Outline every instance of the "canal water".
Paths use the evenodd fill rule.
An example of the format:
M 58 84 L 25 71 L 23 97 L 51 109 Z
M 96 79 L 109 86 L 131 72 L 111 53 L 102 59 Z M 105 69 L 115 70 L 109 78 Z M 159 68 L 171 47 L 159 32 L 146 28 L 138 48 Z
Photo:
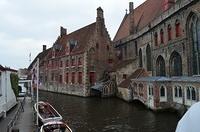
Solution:
M 174 132 L 178 121 L 178 116 L 174 113 L 166 112 L 162 112 L 156 113 L 149 110 L 145 108 L 142 104 L 138 103 L 127 103 L 119 99 L 115 98 L 103 99 L 95 97 L 87 98 L 72 96 L 60 94 L 45 92 L 40 92 L 40 100 L 47 101 L 51 103 L 63 117 L 64 119 L 72 129 L 75 132 Z

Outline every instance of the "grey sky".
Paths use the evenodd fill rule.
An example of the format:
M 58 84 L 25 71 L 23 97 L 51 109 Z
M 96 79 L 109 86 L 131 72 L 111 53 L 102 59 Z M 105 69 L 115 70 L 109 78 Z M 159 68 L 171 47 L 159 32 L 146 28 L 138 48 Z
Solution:
M 0 0 L 0 52 L 0 64 L 14 68 L 23 68 L 29 66 L 29 54 L 31 51 L 32 61 L 38 53 L 42 51 L 42 45 L 46 44 L 48 48 L 52 46 L 53 43 L 56 39 L 59 34 L 59 27 L 62 26 L 66 27 L 68 33 L 72 32 L 95 21 L 96 17 L 96 10 L 99 6 L 103 7 L 106 26 L 112 39 L 113 38 L 125 14 L 125 9 L 128 9 L 130 1 L 133 1 L 135 6 L 136 7 L 146 0 Z

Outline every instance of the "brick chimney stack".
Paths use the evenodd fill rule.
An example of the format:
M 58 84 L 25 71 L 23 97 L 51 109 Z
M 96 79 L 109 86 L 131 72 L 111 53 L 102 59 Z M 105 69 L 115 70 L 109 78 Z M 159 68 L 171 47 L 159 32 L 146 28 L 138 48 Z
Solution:
M 45 45 L 43 45 L 43 51 L 46 51 L 47 46 Z
M 97 33 L 103 34 L 103 28 L 105 27 L 104 20 L 103 10 L 100 6 L 98 9 L 97 7 L 97 12 L 96 23 L 96 27 Z
M 67 29 L 61 26 L 60 29 L 60 36 L 67 35 Z
M 135 33 L 135 29 L 134 16 L 134 3 L 133 2 L 129 2 L 129 17 L 130 21 L 129 19 L 130 24 L 128 25 L 130 25 L 129 30 L 129 34 L 134 34 Z
M 130 14 L 133 10 L 134 9 L 133 2 L 129 2 L 129 12 Z

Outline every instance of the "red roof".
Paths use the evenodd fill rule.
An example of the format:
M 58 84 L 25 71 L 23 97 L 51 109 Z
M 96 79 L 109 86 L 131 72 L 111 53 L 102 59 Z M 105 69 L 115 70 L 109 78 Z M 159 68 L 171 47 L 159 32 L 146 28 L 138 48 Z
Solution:
M 134 22 L 134 26 L 137 31 L 141 30 L 143 28 L 148 25 L 148 24 L 162 13 L 163 13 L 164 9 L 163 10 L 164 1 L 162 0 L 146 0 L 146 1 L 135 9 L 134 10 L 134 18 L 133 16 Z M 126 37 L 130 35 L 129 33 L 130 23 L 130 14 L 126 14 L 115 36 L 113 41 L 117 41 Z
M 75 47 L 74 47 L 70 53 L 71 54 L 77 54 L 82 53 L 84 52 L 91 37 L 95 32 L 96 24 L 97 23 L 93 23 L 91 24 L 86 26 L 69 34 L 58 37 L 58 38 L 55 43 L 56 44 L 60 45 L 62 48 L 56 55 L 56 56 L 60 56 L 65 55 L 65 54 L 69 48 L 70 47 L 67 47 L 68 42 L 71 41 L 76 41 L 77 43 Z
M 130 84 L 132 78 L 133 79 L 143 77 L 147 77 L 148 75 L 147 71 L 145 69 L 141 68 L 138 69 L 133 73 L 126 79 L 119 84 L 118 86 L 122 88 L 128 88 Z

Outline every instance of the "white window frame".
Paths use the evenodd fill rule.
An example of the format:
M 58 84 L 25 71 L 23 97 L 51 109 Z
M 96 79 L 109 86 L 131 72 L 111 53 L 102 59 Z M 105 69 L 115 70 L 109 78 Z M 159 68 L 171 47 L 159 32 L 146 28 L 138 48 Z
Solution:
M 165 85 L 161 85 L 159 88 L 160 103 L 161 102 L 167 102 L 167 90 Z M 161 91 L 161 87 L 164 87 L 165 92 L 165 96 L 162 96 L 161 98 L 161 93 L 160 95 Z
M 192 85 L 187 85 L 185 88 L 185 105 L 190 106 L 197 102 L 198 91 L 196 87 Z M 196 100 L 192 100 L 192 88 L 196 89 L 195 90 L 196 98 Z M 190 99 L 187 99 L 187 88 L 189 88 L 190 92 Z
M 184 91 L 183 87 L 179 84 L 175 84 L 173 87 L 173 102 L 180 103 L 178 104 L 183 104 L 183 96 L 184 92 L 183 91 Z M 181 98 L 179 94 L 179 89 L 183 90 L 182 91 L 182 96 Z M 177 88 L 177 97 L 175 97 L 175 88 Z

